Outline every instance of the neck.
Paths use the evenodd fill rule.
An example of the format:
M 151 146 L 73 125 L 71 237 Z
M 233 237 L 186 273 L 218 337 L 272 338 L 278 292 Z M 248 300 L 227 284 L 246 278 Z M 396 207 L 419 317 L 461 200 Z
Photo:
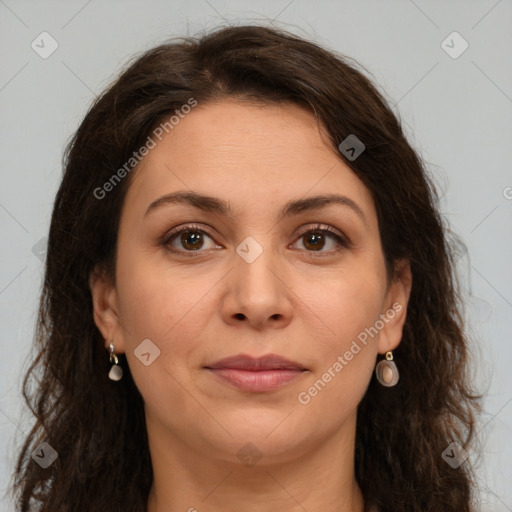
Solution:
M 215 455 L 214 449 L 193 448 L 180 442 L 177 438 L 169 436 L 162 425 L 148 421 L 148 433 L 153 467 L 154 481 L 149 495 L 147 512 L 222 512 L 276 510 L 287 512 L 301 510 L 321 510 L 325 512 L 364 512 L 364 500 L 354 475 L 354 453 L 355 415 L 338 431 L 324 441 L 321 446 L 309 446 L 297 449 L 293 455 L 281 454 L 274 456 L 263 456 L 253 465 L 245 465 L 239 461 Z M 270 454 L 268 449 L 262 451 Z

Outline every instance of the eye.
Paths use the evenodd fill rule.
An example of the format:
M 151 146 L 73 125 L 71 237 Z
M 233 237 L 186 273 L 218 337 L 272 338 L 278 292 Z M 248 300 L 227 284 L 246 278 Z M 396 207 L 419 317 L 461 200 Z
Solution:
M 162 243 L 165 246 L 175 253 L 181 253 L 190 256 L 196 256 L 208 249 L 217 248 L 222 248 L 222 246 L 215 244 L 211 234 L 203 228 L 196 225 L 185 225 L 177 228 L 168 233 Z M 328 225 L 318 224 L 310 227 L 300 235 L 296 243 L 305 237 L 304 247 L 307 252 L 314 252 L 329 253 L 336 252 L 341 247 L 347 248 L 351 245 L 347 239 Z M 205 246 L 205 242 L 210 239 L 210 247 Z M 329 239 L 331 247 L 327 247 L 327 250 L 322 250 L 329 245 Z
M 175 229 L 166 235 L 163 245 L 169 247 L 173 252 L 192 253 L 187 255 L 194 256 L 198 253 L 202 252 L 206 249 L 213 248 L 219 248 L 222 247 L 214 243 L 209 246 L 211 247 L 205 247 L 205 240 L 209 239 L 212 243 L 213 241 L 212 236 L 205 230 L 195 225 L 187 225 Z
M 318 224 L 309 228 L 308 230 L 302 233 L 297 241 L 305 239 L 303 243 L 304 246 L 308 252 L 325 252 L 329 253 L 339 250 L 339 247 L 349 248 L 349 241 L 339 233 L 327 225 Z M 329 239 L 331 240 L 331 247 L 328 247 L 326 251 L 322 251 L 328 243 Z

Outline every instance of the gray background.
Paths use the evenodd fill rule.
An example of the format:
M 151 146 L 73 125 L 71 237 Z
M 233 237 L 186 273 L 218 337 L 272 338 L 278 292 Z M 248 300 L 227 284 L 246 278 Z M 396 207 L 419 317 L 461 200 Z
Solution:
M 20 395 L 21 381 L 31 344 L 42 275 L 42 257 L 53 201 L 60 180 L 62 150 L 93 99 L 114 77 L 129 57 L 174 35 L 193 34 L 225 23 L 274 23 L 355 58 L 370 71 L 402 119 L 411 143 L 419 150 L 439 185 L 443 214 L 468 246 L 468 253 L 460 252 L 459 266 L 465 285 L 468 327 L 476 340 L 472 350 L 479 365 L 475 380 L 486 397 L 478 428 L 484 456 L 476 461 L 483 511 L 512 511 L 512 376 L 512 326 L 512 221 L 512 66 L 512 4 L 511 0 L 449 1 L 422 0 L 370 1 L 321 1 L 314 4 L 305 0 L 241 1 L 205 0 L 177 1 L 106 1 L 92 0 L 49 2 L 0 0 L 0 39 L 3 52 L 0 80 L 0 107 L 2 112 L 0 217 L 1 229 L 0 301 L 1 330 L 0 349 L 0 494 L 4 494 L 10 479 L 16 448 L 31 422 Z M 440 44 L 455 30 L 470 44 L 467 50 L 455 59 L 448 55 Z M 59 43 L 56 51 L 44 60 L 30 45 L 45 30 Z M 462 48 L 460 40 L 449 38 L 447 42 L 455 53 Z M 14 509 L 6 498 L 0 504 L 1 512 Z

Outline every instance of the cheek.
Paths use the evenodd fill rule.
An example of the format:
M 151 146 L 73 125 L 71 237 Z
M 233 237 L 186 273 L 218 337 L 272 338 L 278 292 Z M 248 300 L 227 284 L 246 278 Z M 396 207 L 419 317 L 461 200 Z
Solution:
M 167 386 L 173 386 L 174 380 L 169 378 L 169 373 L 179 381 L 187 379 L 185 361 L 192 359 L 203 341 L 206 325 L 215 305 L 211 298 L 219 277 L 197 271 L 189 272 L 177 266 L 159 264 L 159 258 L 142 254 L 138 256 L 133 255 L 118 262 L 117 274 L 118 278 L 118 312 L 124 338 L 126 355 L 134 378 L 141 392 L 154 393 L 155 389 L 164 387 L 166 392 L 170 391 Z M 160 352 L 154 366 L 146 367 L 140 364 L 135 355 L 137 348 L 145 338 L 151 340 L 158 348 Z
M 187 367 L 187 361 L 191 360 L 201 345 L 201 333 L 205 333 L 205 325 L 211 315 L 211 302 L 209 293 L 218 280 L 206 275 L 201 276 L 179 271 L 177 267 L 158 265 L 158 259 L 142 255 L 119 260 L 117 269 L 118 283 L 118 312 L 124 338 L 126 356 L 135 384 L 151 409 L 158 408 L 163 396 L 172 397 L 172 402 L 183 411 L 194 405 L 187 402 L 187 396 L 180 384 L 190 380 Z M 142 342 L 148 338 L 159 350 L 158 356 L 147 366 L 137 357 Z
M 337 279 L 326 279 L 314 288 L 312 283 L 301 291 L 302 297 L 308 297 L 304 302 L 309 310 L 314 312 L 309 323 L 309 333 L 316 330 L 311 322 L 315 323 L 322 331 L 315 340 L 315 348 L 311 377 L 302 388 L 299 403 L 319 408 L 319 415 L 326 404 L 335 405 L 332 413 L 341 420 L 350 410 L 356 408 L 364 394 L 374 369 L 378 337 L 374 327 L 380 315 L 385 287 L 381 277 L 372 272 L 338 273 Z
M 162 264 L 160 256 L 141 254 L 119 259 L 117 269 L 119 304 L 119 314 L 132 342 L 141 337 L 153 337 L 163 343 L 167 339 L 187 326 L 195 331 L 200 332 L 201 325 L 189 321 L 190 315 L 194 316 L 194 321 L 205 316 L 198 314 L 204 306 L 206 296 L 215 284 L 215 279 L 208 275 L 198 276 L 179 267 L 168 264 Z
M 311 311 L 312 317 L 316 317 L 318 325 L 326 335 L 328 346 L 339 349 L 352 339 L 365 329 L 373 325 L 379 317 L 381 310 L 385 293 L 385 285 L 384 278 L 376 271 L 369 271 L 368 267 L 360 272 L 353 268 L 348 268 L 344 270 L 300 283 L 293 287 L 302 303 Z

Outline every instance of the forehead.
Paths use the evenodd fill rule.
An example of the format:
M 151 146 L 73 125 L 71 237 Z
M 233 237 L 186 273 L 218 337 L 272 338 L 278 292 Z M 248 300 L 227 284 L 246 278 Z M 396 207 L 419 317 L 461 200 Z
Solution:
M 245 102 L 228 100 L 216 103 L 199 104 L 155 144 L 136 169 L 126 198 L 131 204 L 141 202 L 146 206 L 160 196 L 178 190 L 190 190 L 227 199 L 235 213 L 242 215 L 250 204 L 258 211 L 281 207 L 292 198 L 329 193 L 340 193 L 351 198 L 371 215 L 374 211 L 371 194 L 355 174 L 344 162 L 330 143 L 328 134 L 311 113 L 295 105 L 289 104 L 257 105 Z

